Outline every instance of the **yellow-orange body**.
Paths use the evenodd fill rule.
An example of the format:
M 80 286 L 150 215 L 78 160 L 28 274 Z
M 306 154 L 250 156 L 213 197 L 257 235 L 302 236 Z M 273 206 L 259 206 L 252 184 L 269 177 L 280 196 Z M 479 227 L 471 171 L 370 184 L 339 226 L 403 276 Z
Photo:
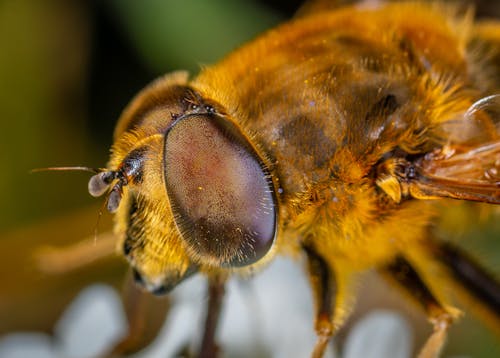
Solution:
M 167 275 L 181 278 L 193 264 L 208 275 L 225 275 L 231 272 L 251 270 L 267 262 L 276 254 L 297 255 L 305 245 L 313 247 L 336 272 L 340 294 L 336 303 L 335 326 L 340 325 L 349 308 L 351 275 L 368 269 L 384 267 L 401 254 L 417 267 L 425 282 L 441 296 L 440 279 L 428 248 L 433 223 L 446 205 L 446 200 L 437 197 L 458 197 L 425 191 L 420 185 L 406 184 L 396 172 L 398 161 L 435 155 L 436 162 L 446 163 L 446 151 L 466 153 L 487 143 L 499 144 L 500 135 L 493 118 L 484 113 L 474 120 L 467 112 L 477 101 L 500 91 L 499 73 L 492 44 L 482 40 L 481 28 L 476 26 L 468 12 L 460 14 L 452 7 L 415 3 L 377 5 L 373 8 L 357 6 L 304 15 L 270 31 L 234 52 L 214 66 L 205 68 L 192 81 L 182 71 L 158 80 L 139 94 L 124 113 L 116 129 L 110 170 L 117 170 L 129 153 L 140 147 L 145 158 L 140 181 L 130 181 L 123 188 L 123 198 L 116 215 L 116 231 L 122 235 L 127 256 L 150 286 L 164 281 Z M 184 101 L 196 104 L 200 99 L 237 126 L 262 157 L 271 175 L 278 201 L 278 235 L 273 248 L 262 260 L 243 268 L 220 268 L 215 261 L 204 261 L 200 253 L 186 246 L 176 225 L 165 188 L 163 163 L 164 132 Z M 485 181 L 486 172 L 498 166 L 500 150 L 490 150 L 485 166 L 466 179 Z M 439 173 L 428 163 L 422 163 L 424 174 Z M 452 165 L 448 177 L 460 177 L 460 171 Z M 496 24 L 488 34 L 500 33 L 500 27 Z M 130 233 L 135 237 L 132 243 L 126 243 Z M 491 195 L 498 199 L 498 190 Z

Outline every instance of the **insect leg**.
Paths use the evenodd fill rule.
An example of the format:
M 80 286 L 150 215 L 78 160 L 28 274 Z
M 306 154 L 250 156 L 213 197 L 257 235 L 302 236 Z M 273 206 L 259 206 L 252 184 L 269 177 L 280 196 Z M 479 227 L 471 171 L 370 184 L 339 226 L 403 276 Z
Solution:
M 106 356 L 121 356 L 131 354 L 137 352 L 150 344 L 156 337 L 164 323 L 170 307 L 170 302 L 167 296 L 156 296 L 141 289 L 136 283 L 131 271 L 129 271 L 123 290 L 122 297 L 124 307 L 128 323 L 128 333 Z
M 88 238 L 73 244 L 64 247 L 48 246 L 43 246 L 35 252 L 35 258 L 38 268 L 43 272 L 53 274 L 64 274 L 81 268 L 87 266 L 100 259 L 112 256 L 115 252 L 116 246 L 116 236 L 112 233 L 104 233 L 99 236 L 99 241 L 92 238 Z
M 396 283 L 408 293 L 426 311 L 430 321 L 434 327 L 434 331 L 421 350 L 418 357 L 421 358 L 429 358 L 438 356 L 445 342 L 448 329 L 454 319 L 454 314 L 448 309 L 443 306 L 427 286 L 409 262 L 404 258 L 400 256 L 382 270 L 386 277 Z
M 209 297 L 208 298 L 207 312 L 203 336 L 198 357 L 201 358 L 212 358 L 217 356 L 219 350 L 215 341 L 215 337 L 225 292 L 225 280 L 219 276 L 209 277 L 208 293 Z
M 477 313 L 485 319 L 486 323 L 496 324 L 497 330 L 500 317 L 500 283 L 490 274 L 470 257 L 460 249 L 449 243 L 439 243 L 434 246 L 434 254 L 437 259 L 446 266 L 455 284 L 466 293 L 468 297 L 464 297 L 459 291 L 458 299 L 463 299 L 467 301 L 472 301 L 471 308 L 477 310 Z
M 303 246 L 307 259 L 308 272 L 315 302 L 315 328 L 318 338 L 311 357 L 318 358 L 322 357 L 331 338 L 347 317 L 349 311 L 348 306 L 346 289 L 341 289 L 338 278 L 333 267 L 311 246 Z

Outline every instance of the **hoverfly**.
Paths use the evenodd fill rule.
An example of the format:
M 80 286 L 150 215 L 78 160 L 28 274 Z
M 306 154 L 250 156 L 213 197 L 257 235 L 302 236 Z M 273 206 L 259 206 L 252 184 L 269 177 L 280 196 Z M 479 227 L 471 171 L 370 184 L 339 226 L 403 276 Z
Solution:
M 424 311 L 435 330 L 420 352 L 422 357 L 438 356 L 450 325 L 460 316 L 445 294 L 450 286 L 471 299 L 494 321 L 500 319 L 500 284 L 459 248 L 438 238 L 433 225 L 456 200 L 500 204 L 500 23 L 474 23 L 470 13 L 452 6 L 423 3 L 364 3 L 335 8 L 323 1 L 311 2 L 294 19 L 258 37 L 191 79 L 184 71 L 163 76 L 140 92 L 124 111 L 116 127 L 110 163 L 90 179 L 89 192 L 94 196 L 107 195 L 107 209 L 115 215 L 115 231 L 120 237 L 119 248 L 133 268 L 135 279 L 143 288 L 155 294 L 165 294 L 194 273 L 205 275 L 210 281 L 207 326 L 201 349 L 204 354 L 215 354 L 214 334 L 225 280 L 233 274 L 247 274 L 261 269 L 277 255 L 304 256 L 315 302 L 315 327 L 318 337 L 312 356 L 321 357 L 331 337 L 341 328 L 349 316 L 355 291 L 352 282 L 357 274 L 372 269 L 403 290 Z

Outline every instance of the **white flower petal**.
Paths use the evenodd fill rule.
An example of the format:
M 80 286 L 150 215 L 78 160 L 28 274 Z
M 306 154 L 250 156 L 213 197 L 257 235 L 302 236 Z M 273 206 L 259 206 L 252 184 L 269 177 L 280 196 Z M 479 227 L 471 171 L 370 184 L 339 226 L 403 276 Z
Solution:
M 354 326 L 347 339 L 343 356 L 345 358 L 385 358 L 389 357 L 394 358 L 407 358 L 411 356 L 411 351 L 412 341 L 410 327 L 403 318 L 395 313 L 387 311 L 377 311 L 372 313 Z
M 40 358 L 53 358 L 57 356 L 53 351 L 53 347 L 51 339 L 48 335 L 37 333 L 20 333 L 16 334 L 10 334 L 0 339 L 0 357 L 17 358 L 35 357 Z
M 311 353 L 317 338 L 313 326 L 313 305 L 309 285 L 306 277 L 301 267 L 294 261 L 278 257 L 270 266 L 250 280 L 244 282 L 232 279 L 228 287 L 228 294 L 220 333 L 222 345 L 224 349 L 224 357 L 250 357 L 263 356 L 276 358 L 287 357 L 308 357 Z M 324 358 L 333 357 L 330 347 Z
M 57 324 L 55 329 L 60 355 L 64 357 L 79 358 L 94 357 L 104 352 L 118 342 L 127 333 L 127 325 L 126 320 L 118 294 L 110 287 L 103 285 L 93 285 L 82 291 L 66 310 L 62 317 Z
M 218 342 L 222 349 L 222 356 L 226 358 L 235 357 L 306 357 L 310 355 L 316 341 L 316 336 L 313 326 L 312 299 L 308 283 L 303 271 L 294 261 L 278 258 L 265 270 L 248 281 L 243 282 L 234 278 L 228 283 L 218 334 Z M 201 277 L 193 277 L 182 284 L 173 291 L 173 305 L 166 324 L 153 344 L 135 356 L 152 358 L 171 357 L 187 344 L 198 343 L 203 330 L 206 301 L 206 281 Z M 325 358 L 334 357 L 332 346 L 326 351 Z

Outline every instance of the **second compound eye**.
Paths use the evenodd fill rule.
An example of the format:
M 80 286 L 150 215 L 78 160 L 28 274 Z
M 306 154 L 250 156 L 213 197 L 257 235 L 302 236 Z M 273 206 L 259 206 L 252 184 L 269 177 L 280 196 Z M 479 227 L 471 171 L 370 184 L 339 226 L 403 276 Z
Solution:
M 267 170 L 257 153 L 235 125 L 221 117 L 203 114 L 188 116 L 179 120 L 167 133 L 165 139 L 164 166 L 166 188 L 176 223 L 194 258 L 202 263 L 218 266 L 243 266 L 251 264 L 262 258 L 270 249 L 274 241 L 276 233 L 277 210 L 274 189 Z

